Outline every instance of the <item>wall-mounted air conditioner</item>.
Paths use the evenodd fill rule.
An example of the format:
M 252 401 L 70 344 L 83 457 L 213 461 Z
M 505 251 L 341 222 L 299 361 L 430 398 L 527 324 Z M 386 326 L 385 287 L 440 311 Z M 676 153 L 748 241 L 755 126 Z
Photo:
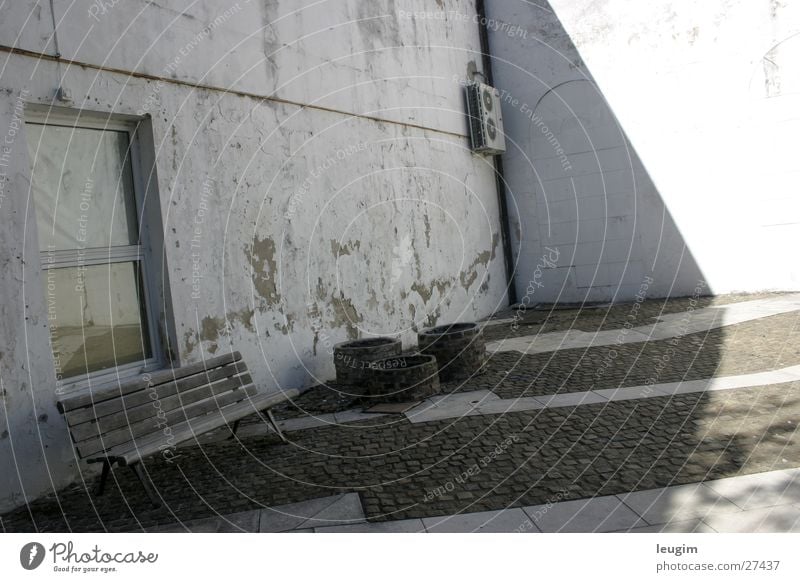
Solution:
M 466 91 L 467 111 L 472 145 L 472 149 L 476 152 L 494 155 L 502 153 L 506 151 L 500 95 L 499 91 L 488 85 L 476 82 L 466 84 Z

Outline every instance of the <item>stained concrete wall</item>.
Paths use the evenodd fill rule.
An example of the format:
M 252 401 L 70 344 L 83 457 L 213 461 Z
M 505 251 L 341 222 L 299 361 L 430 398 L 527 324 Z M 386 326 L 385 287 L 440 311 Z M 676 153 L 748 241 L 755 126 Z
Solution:
M 150 178 L 162 224 L 151 234 L 155 248 L 163 234 L 163 251 L 153 260 L 168 276 L 158 299 L 167 313 L 160 332 L 167 351 L 181 365 L 232 349 L 241 350 L 262 389 L 304 387 L 333 376 L 332 343 L 377 334 L 399 334 L 407 346 L 414 343 L 415 329 L 437 323 L 480 318 L 507 304 L 494 174 L 486 159 L 469 152 L 461 89 L 455 78 L 465 78 L 470 61 L 480 62 L 478 28 L 473 20 L 424 20 L 404 15 L 427 6 L 421 1 L 305 1 L 173 2 L 167 7 L 144 1 L 56 0 L 54 16 L 46 3 L 27 0 L 4 5 L 0 24 L 0 44 L 47 55 L 61 52 L 64 62 L 6 51 L 0 53 L 0 139 L 13 134 L 3 165 L 0 234 L 0 380 L 3 392 L 0 419 L 0 511 L 74 481 L 79 471 L 66 429 L 54 406 L 56 386 L 50 350 L 42 274 L 29 195 L 30 169 L 23 124 L 25 106 L 50 103 L 59 84 L 72 93 L 73 108 L 147 117 L 142 129 L 154 152 L 155 173 Z M 437 1 L 443 10 L 475 11 L 471 2 Z
M 699 281 L 705 282 L 705 293 L 800 289 L 800 263 L 794 258 L 800 227 L 800 203 L 797 194 L 798 107 L 800 103 L 800 5 L 772 0 L 714 0 L 709 2 L 609 0 L 552 0 L 545 2 L 487 1 L 495 84 L 504 91 L 504 113 L 510 148 L 504 159 L 512 200 L 519 296 L 531 302 L 631 299 L 646 285 L 649 296 L 692 295 Z

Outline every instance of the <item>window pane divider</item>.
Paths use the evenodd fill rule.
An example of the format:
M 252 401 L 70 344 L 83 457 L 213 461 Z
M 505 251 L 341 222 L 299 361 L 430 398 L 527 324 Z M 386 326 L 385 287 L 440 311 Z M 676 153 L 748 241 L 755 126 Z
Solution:
M 42 269 L 66 267 L 85 266 L 123 262 L 134 262 L 143 260 L 143 248 L 139 245 L 127 245 L 101 248 L 60 250 L 52 251 L 46 250 L 40 253 Z

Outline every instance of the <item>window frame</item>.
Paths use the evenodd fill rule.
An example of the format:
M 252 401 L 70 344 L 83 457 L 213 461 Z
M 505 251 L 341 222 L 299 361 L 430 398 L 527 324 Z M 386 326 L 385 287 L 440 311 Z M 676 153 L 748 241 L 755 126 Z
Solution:
M 143 170 L 140 133 L 145 119 L 138 117 L 88 112 L 81 110 L 60 110 L 49 107 L 38 107 L 32 104 L 26 107 L 25 123 L 72 128 L 125 132 L 128 138 L 127 156 L 130 166 L 137 230 L 134 237 L 138 244 L 79 249 L 53 250 L 38 248 L 39 243 L 36 237 L 41 273 L 46 278 L 48 269 L 84 267 L 117 263 L 133 262 L 138 268 L 139 286 L 141 290 L 140 309 L 144 308 L 142 323 L 146 325 L 151 355 L 142 360 L 65 378 L 56 375 L 57 390 L 60 394 L 89 391 L 96 387 L 130 378 L 142 373 L 162 368 L 165 363 L 164 351 L 159 331 L 161 311 L 155 299 L 159 296 L 156 275 L 151 258 L 153 251 L 147 243 L 150 239 L 148 213 L 144 210 L 145 198 L 153 193 L 148 191 Z M 35 160 L 30 160 L 31 188 Z M 46 297 L 44 280 L 39 291 Z M 34 208 L 32 212 L 34 223 L 38 226 Z M 56 370 L 53 362 L 54 375 Z

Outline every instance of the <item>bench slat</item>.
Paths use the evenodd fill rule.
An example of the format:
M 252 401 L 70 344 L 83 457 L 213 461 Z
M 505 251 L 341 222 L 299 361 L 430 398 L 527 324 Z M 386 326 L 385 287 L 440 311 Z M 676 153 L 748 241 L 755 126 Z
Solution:
M 133 393 L 71 411 L 64 413 L 69 426 L 73 427 L 85 422 L 93 422 L 102 417 L 132 409 L 132 408 L 153 402 L 153 393 L 160 399 L 202 386 L 247 371 L 243 362 L 236 362 L 225 366 L 216 368 L 204 374 L 197 374 L 180 380 L 159 385 L 149 389 Z
M 228 425 L 238 420 L 291 398 L 295 397 L 300 393 L 295 388 L 284 392 L 261 394 L 224 408 L 217 413 L 193 419 L 172 427 L 172 441 L 169 445 L 176 445 L 194 438 L 208 431 Z M 99 458 L 113 458 L 122 465 L 129 465 L 137 462 L 162 450 L 166 443 L 163 435 L 149 435 L 132 442 L 113 448 Z
M 159 409 L 151 398 L 146 403 L 109 415 L 100 417 L 94 422 L 84 422 L 70 428 L 74 443 L 79 443 L 87 439 L 94 438 L 101 434 L 152 418 L 157 416 Z M 196 402 L 214 397 L 252 384 L 252 379 L 249 374 L 239 376 L 208 384 L 164 398 L 158 400 L 161 406 L 160 410 L 165 413 L 181 407 L 190 405 Z
M 132 380 L 100 389 L 95 392 L 66 397 L 57 402 L 58 411 L 66 412 L 117 398 L 123 395 L 145 390 L 151 387 L 166 383 L 171 383 L 196 374 L 202 374 L 212 369 L 227 365 L 241 360 L 241 355 L 238 351 L 178 368 L 172 368 L 142 375 Z
M 116 430 L 103 432 L 90 439 L 78 443 L 76 447 L 81 458 L 87 457 L 146 436 L 150 434 L 159 434 L 166 440 L 167 436 L 163 431 L 168 427 L 176 426 L 185 421 L 211 413 L 214 414 L 222 408 L 241 401 L 249 396 L 254 396 L 258 392 L 253 384 L 242 389 L 230 390 L 215 398 L 205 399 L 184 407 L 174 409 L 161 418 L 152 417 L 142 421 L 128 425 Z

